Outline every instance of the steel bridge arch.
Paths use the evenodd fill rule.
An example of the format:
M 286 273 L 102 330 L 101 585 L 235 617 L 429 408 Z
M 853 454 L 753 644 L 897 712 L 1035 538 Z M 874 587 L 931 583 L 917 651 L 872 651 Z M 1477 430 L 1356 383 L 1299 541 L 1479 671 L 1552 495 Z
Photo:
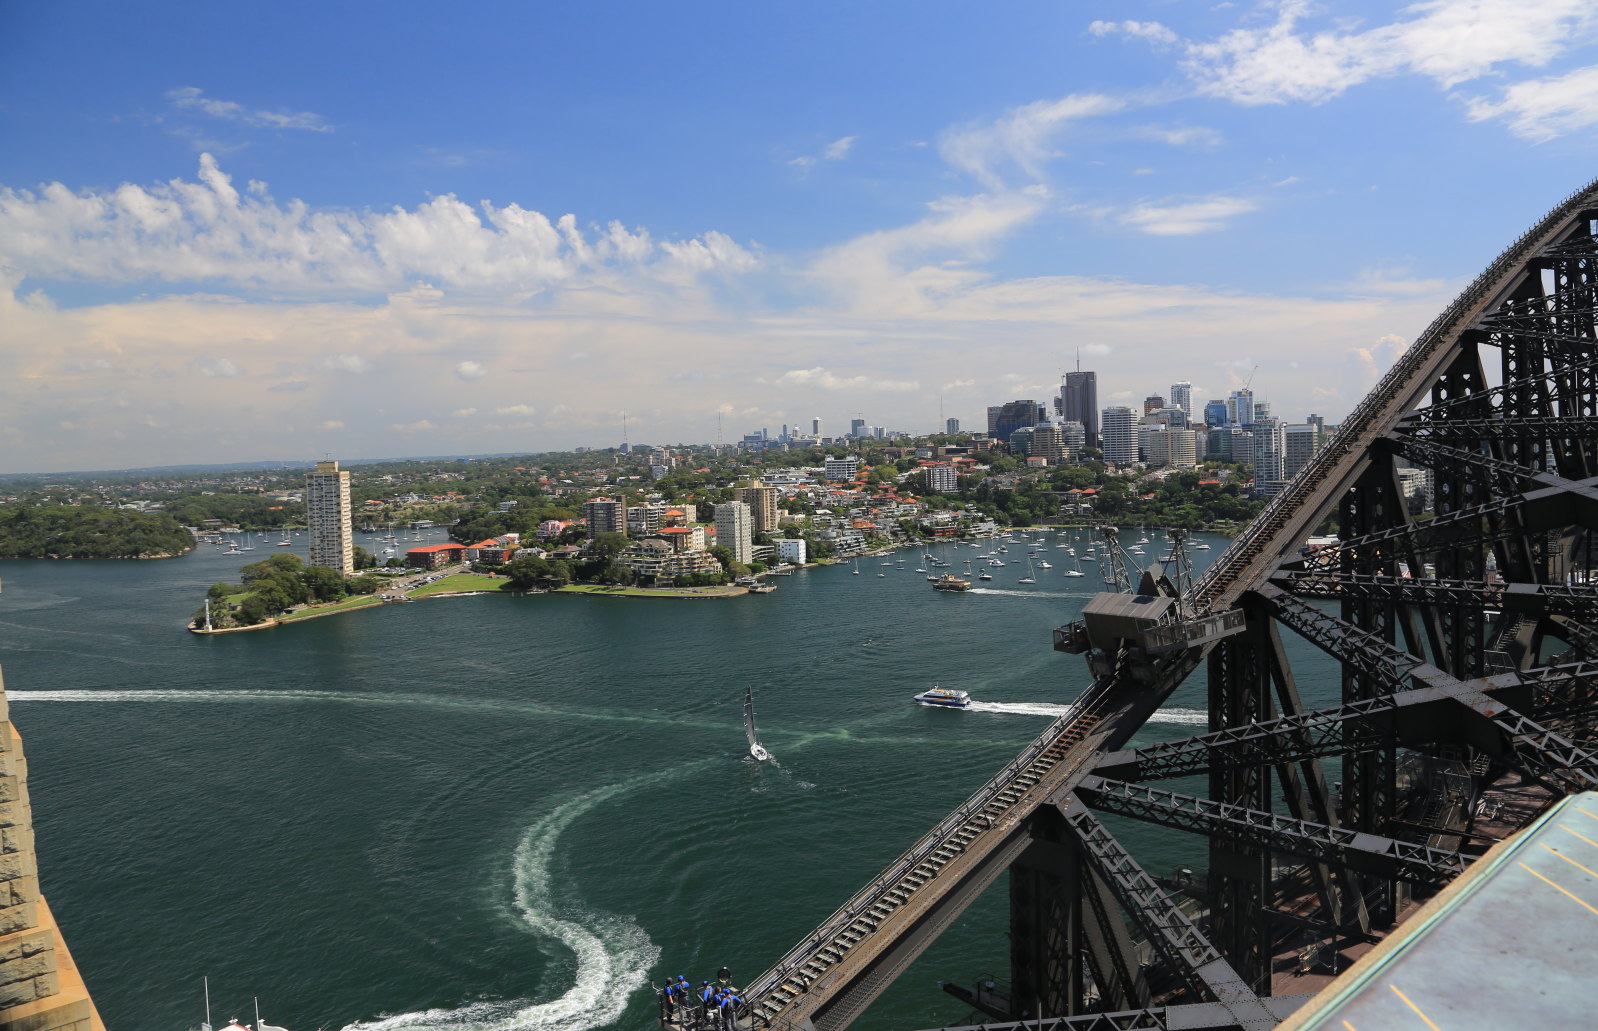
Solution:
M 1598 554 L 1598 179 L 1563 201 L 1504 251 L 1414 342 L 1315 455 L 1186 594 L 1189 610 L 1225 629 L 1156 650 L 1130 637 L 1107 644 L 1082 623 L 1055 631 L 1056 649 L 1089 653 L 1095 681 L 1063 717 L 749 986 L 743 1027 L 843 1031 L 1000 873 L 1010 873 L 1012 984 L 1007 999 L 974 1000 L 1001 1026 L 1006 1021 L 1063 1028 L 1272 1027 L 1301 1001 L 1271 997 L 1271 969 L 1285 929 L 1335 938 L 1377 935 L 1395 919 L 1409 892 L 1435 890 L 1472 860 L 1457 814 L 1415 810 L 1402 790 L 1401 767 L 1455 762 L 1475 778 L 1454 803 L 1467 803 L 1482 775 L 1511 772 L 1555 796 L 1598 786 Z M 1207 836 L 1210 863 L 1195 910 L 1149 876 L 1096 817 L 1106 811 Z M 1122 748 L 1181 680 L 1203 667 L 1208 678 L 1210 725 L 1205 734 L 1134 750 Z M 1306 710 L 1281 640 L 1286 630 L 1334 657 L 1343 669 L 1340 705 Z M 1206 798 L 1166 791 L 1150 781 L 1206 774 Z M 1338 524 L 1338 544 L 1304 555 L 1303 541 L 1329 517 Z M 1418 469 L 1428 489 L 1418 505 L 1399 482 L 1399 468 Z M 1323 760 L 1341 760 L 1341 793 L 1329 788 Z

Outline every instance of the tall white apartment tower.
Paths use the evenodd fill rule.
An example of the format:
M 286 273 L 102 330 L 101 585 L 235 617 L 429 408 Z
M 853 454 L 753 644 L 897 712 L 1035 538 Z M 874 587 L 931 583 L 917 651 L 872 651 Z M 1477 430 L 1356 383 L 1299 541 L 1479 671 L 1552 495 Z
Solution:
M 1124 406 L 1113 406 L 1102 410 L 1099 429 L 1104 461 L 1119 466 L 1135 463 L 1138 459 L 1138 438 L 1131 409 Z
M 305 497 L 308 526 L 310 564 L 328 566 L 347 575 L 354 573 L 353 540 L 350 493 L 350 473 L 339 469 L 338 461 L 317 461 L 314 471 L 307 475 Z
M 750 505 L 744 502 L 733 501 L 720 503 L 715 508 L 715 520 L 717 544 L 728 548 L 734 560 L 746 564 L 752 560 L 753 513 Z
M 1169 395 L 1169 405 L 1181 409 L 1187 417 L 1190 425 L 1193 417 L 1192 402 L 1192 384 L 1188 380 L 1171 384 Z

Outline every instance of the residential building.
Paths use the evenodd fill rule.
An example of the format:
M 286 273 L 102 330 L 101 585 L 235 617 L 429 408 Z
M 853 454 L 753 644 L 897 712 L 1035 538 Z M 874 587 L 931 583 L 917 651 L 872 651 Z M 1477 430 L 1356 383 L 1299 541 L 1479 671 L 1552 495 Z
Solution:
M 583 504 L 582 512 L 588 526 L 588 532 L 591 537 L 603 532 L 627 532 L 627 506 L 624 500 L 620 500 L 600 497 L 591 499 Z
M 728 548 L 734 560 L 746 564 L 752 561 L 753 516 L 750 505 L 739 500 L 716 505 L 715 514 L 717 543 Z
M 1010 433 L 1005 440 L 1011 454 L 1018 456 L 1028 456 L 1034 431 L 1034 427 L 1021 427 Z
M 946 464 L 938 464 L 927 467 L 926 471 L 928 487 L 933 492 L 944 494 L 953 494 L 958 492 L 958 471 L 954 466 Z
M 778 526 L 778 488 L 755 480 L 750 486 L 735 488 L 733 492 L 734 500 L 748 505 L 751 510 L 754 533 L 769 533 Z
M 329 566 L 347 576 L 354 573 L 353 537 L 350 495 L 350 473 L 339 469 L 337 460 L 318 461 L 313 471 L 307 474 L 305 496 L 307 516 L 310 565 Z
M 1117 466 L 1129 465 L 1138 461 L 1138 440 L 1134 426 L 1133 410 L 1125 406 L 1110 406 L 1100 412 L 1101 446 L 1104 461 Z
M 859 459 L 852 457 L 845 457 L 841 458 L 827 457 L 824 462 L 823 472 L 824 478 L 830 481 L 851 480 L 855 477 L 859 469 Z
M 1100 410 L 1097 405 L 1096 382 L 1096 373 L 1092 371 L 1081 371 L 1079 361 L 1076 371 L 1066 373 L 1056 404 L 1057 413 L 1067 422 L 1073 421 L 1080 422 L 1084 428 L 1087 447 L 1100 448 Z
M 1253 425 L 1255 419 L 1253 394 L 1248 388 L 1231 391 L 1226 401 L 1226 425 L 1249 427 Z
M 1015 430 L 1036 425 L 1043 421 L 1046 416 L 1044 406 L 1033 400 L 1025 399 L 988 407 L 988 434 L 1002 440 L 1008 440 Z
M 1027 451 L 1028 458 L 1041 458 L 1047 465 L 1057 465 L 1065 463 L 1069 457 L 1061 419 L 1052 418 L 1034 427 Z
M 1256 419 L 1253 429 L 1253 462 L 1256 495 L 1270 496 L 1277 492 L 1284 481 L 1285 453 L 1285 433 L 1282 424 L 1273 418 Z
M 1317 426 L 1311 423 L 1287 425 L 1284 432 L 1284 458 L 1283 479 L 1292 479 L 1308 462 L 1320 445 L 1320 435 Z
M 1192 384 L 1188 380 L 1171 384 L 1169 396 L 1169 404 L 1182 410 L 1191 422 L 1193 414 L 1192 399 Z
M 677 552 L 692 551 L 702 551 L 706 549 L 706 535 L 704 526 L 672 526 L 663 528 L 653 536 L 667 541 Z
M 1061 431 L 1065 446 L 1068 461 L 1080 461 L 1086 442 L 1085 428 L 1081 422 L 1070 420 L 1060 422 Z
M 407 565 L 411 567 L 432 570 L 463 561 L 467 546 L 451 542 L 409 549 L 406 555 Z
M 960 433 L 960 422 L 958 418 L 949 418 L 945 420 L 945 433 L 949 435 L 955 435 Z
M 777 538 L 775 542 L 777 549 L 777 555 L 780 560 L 798 565 L 804 565 L 807 561 L 807 542 L 801 538 Z
M 616 558 L 616 563 L 645 579 L 660 582 L 670 582 L 678 577 L 700 572 L 723 573 L 719 560 L 705 551 L 676 551 L 671 543 L 658 537 L 652 537 L 631 543 Z

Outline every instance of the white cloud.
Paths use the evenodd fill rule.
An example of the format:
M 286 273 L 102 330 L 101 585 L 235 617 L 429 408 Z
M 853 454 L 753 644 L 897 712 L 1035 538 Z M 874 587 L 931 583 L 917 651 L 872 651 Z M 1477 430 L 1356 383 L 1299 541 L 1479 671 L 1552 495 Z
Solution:
M 438 196 L 413 208 L 377 212 L 314 208 L 300 200 L 280 203 L 259 190 L 242 196 L 211 154 L 201 154 L 196 182 L 176 179 L 161 184 L 76 192 L 52 182 L 35 191 L 0 188 L 0 261 L 31 277 L 121 282 L 148 280 L 184 283 L 206 281 L 246 287 L 360 294 L 401 289 L 418 279 L 458 291 L 519 292 L 530 295 L 560 286 L 618 288 L 622 276 L 632 291 L 678 290 L 706 274 L 735 274 L 757 266 L 758 256 L 720 232 L 686 240 L 657 242 L 644 230 L 630 230 L 616 222 L 584 232 L 569 213 L 556 220 L 513 203 L 501 207 L 485 201 L 473 208 L 453 195 Z
M 1257 209 L 1258 204 L 1245 198 L 1216 196 L 1199 200 L 1180 203 L 1139 203 L 1120 216 L 1120 223 L 1153 235 L 1189 235 L 1216 230 L 1224 227 L 1225 220 Z
M 823 158 L 827 160 L 841 160 L 847 155 L 854 143 L 858 140 L 858 136 L 851 135 L 842 137 L 828 144 L 823 150 Z
M 455 366 L 454 372 L 457 377 L 465 382 L 481 378 L 487 375 L 488 369 L 479 362 L 471 360 L 463 360 Z
M 210 377 L 235 377 L 243 375 L 243 370 L 228 358 L 217 356 L 205 356 L 195 360 L 195 367 L 204 375 Z
M 505 415 L 531 417 L 537 414 L 537 409 L 533 406 L 526 404 L 518 404 L 504 407 L 496 408 L 495 413 L 499 415 Z
M 1203 92 L 1247 105 L 1300 102 L 1321 103 L 1369 80 L 1404 74 L 1423 75 L 1448 88 L 1499 70 L 1502 65 L 1542 66 L 1588 35 L 1598 17 L 1590 0 L 1426 0 L 1403 9 L 1408 18 L 1356 32 L 1339 25 L 1319 31 L 1299 28 L 1313 11 L 1307 0 L 1281 0 L 1275 22 L 1264 28 L 1237 28 L 1210 42 L 1187 42 L 1183 67 Z
M 455 410 L 451 413 L 452 417 L 459 418 L 468 418 L 476 414 L 477 410 L 474 406 Z
M 1072 94 L 1058 99 L 1037 101 L 1013 109 L 995 122 L 962 126 L 946 132 L 939 139 L 939 153 L 951 165 L 970 174 L 991 190 L 1004 189 L 1002 173 L 1007 166 L 1014 165 L 1035 183 L 1043 180 L 1043 164 L 1056 155 L 1051 142 L 1071 122 L 1123 111 L 1130 104 L 1127 99 L 1101 94 Z
M 372 368 L 372 363 L 367 359 L 357 354 L 346 353 L 328 356 L 319 363 L 319 367 L 323 370 L 356 374 L 367 372 Z
M 346 425 L 343 421 L 335 420 L 325 420 L 320 425 L 320 429 L 333 431 L 346 429 Z
M 1119 34 L 1142 39 L 1159 46 L 1175 45 L 1179 38 L 1173 30 L 1158 22 L 1142 22 L 1130 20 L 1119 22 L 1096 20 L 1089 24 L 1088 31 L 1093 35 L 1102 37 L 1114 34 Z
M 1506 87 L 1497 103 L 1476 97 L 1468 101 L 1468 116 L 1473 122 L 1500 118 L 1506 120 L 1511 131 L 1523 138 L 1538 142 L 1591 129 L 1598 124 L 1598 66 L 1589 66 L 1558 76 L 1521 82 Z
M 1192 147 L 1200 149 L 1212 149 L 1222 144 L 1222 136 L 1217 130 L 1206 127 L 1185 127 L 1167 128 L 1155 126 L 1148 126 L 1139 131 L 1141 135 L 1177 147 Z
M 911 392 L 921 389 L 919 382 L 913 381 L 874 378 L 866 375 L 858 375 L 851 377 L 840 377 L 824 367 L 786 371 L 772 382 L 777 385 L 816 386 L 825 390 L 834 391 L 867 389 L 891 392 Z
M 251 110 L 238 103 L 206 97 L 201 89 L 191 86 L 169 90 L 166 97 L 173 106 L 185 110 L 196 111 L 214 118 L 237 122 L 254 127 L 322 132 L 331 132 L 332 128 L 323 117 L 311 112 L 276 112 L 258 109 Z
M 414 433 L 424 433 L 436 430 L 437 426 L 426 418 L 409 423 L 398 423 L 389 425 L 391 430 L 409 434 Z

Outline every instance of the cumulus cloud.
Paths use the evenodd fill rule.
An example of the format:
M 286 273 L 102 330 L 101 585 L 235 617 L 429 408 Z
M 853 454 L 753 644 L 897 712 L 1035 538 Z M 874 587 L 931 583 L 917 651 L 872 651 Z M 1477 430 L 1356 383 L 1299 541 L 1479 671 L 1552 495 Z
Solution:
M 814 386 L 831 391 L 869 389 L 892 392 L 909 392 L 921 389 L 919 383 L 915 381 L 877 378 L 865 375 L 842 377 L 823 367 L 787 371 L 773 381 L 776 385 L 791 385 Z
M 1425 75 L 1447 89 L 1513 64 L 1539 68 L 1590 34 L 1598 16 L 1590 0 L 1429 0 L 1404 8 L 1405 19 L 1357 31 L 1340 22 L 1322 30 L 1302 27 L 1315 9 L 1307 0 L 1281 0 L 1274 23 L 1264 27 L 1235 29 L 1214 40 L 1185 43 L 1183 68 L 1203 92 L 1242 104 L 1321 103 L 1370 80 L 1405 74 Z
M 189 86 L 172 89 L 165 96 L 175 108 L 197 112 L 214 118 L 241 123 L 248 126 L 287 130 L 303 130 L 317 132 L 331 132 L 332 128 L 323 117 L 311 112 L 289 112 L 247 108 L 236 102 L 206 97 L 200 88 Z
M 683 240 L 655 241 L 646 230 L 629 229 L 617 222 L 585 232 L 570 213 L 555 220 L 514 203 L 469 205 L 450 193 L 408 209 L 396 207 L 384 212 L 319 209 L 297 200 L 280 203 L 262 189 L 240 192 L 210 153 L 202 154 L 196 179 L 75 192 L 57 181 L 31 191 L 0 187 L 0 261 L 31 277 L 116 281 L 217 282 L 247 287 L 348 293 L 399 290 L 417 280 L 465 291 L 536 292 L 556 287 L 615 286 L 617 276 L 629 276 L 635 289 L 659 283 L 675 288 L 709 273 L 737 274 L 757 266 L 757 255 L 720 232 Z
M 477 410 L 474 406 L 455 410 L 451 413 L 452 417 L 459 418 L 467 418 L 476 414 Z
M 319 363 L 319 367 L 324 370 L 354 374 L 359 374 L 369 371 L 372 367 L 372 362 L 357 354 L 346 353 L 328 356 Z
M 217 356 L 204 356 L 195 360 L 194 365 L 203 375 L 211 377 L 235 377 L 243 375 L 243 370 L 228 358 Z
M 1506 87 L 1497 102 L 1475 97 L 1468 101 L 1468 117 L 1473 121 L 1504 119 L 1515 135 L 1536 142 L 1542 142 L 1559 136 L 1591 130 L 1598 125 L 1598 66 L 1588 66 L 1563 75 L 1520 82 Z
M 346 428 L 346 424 L 342 421 L 336 420 L 327 420 L 320 423 L 320 428 L 324 430 L 342 430 Z
M 435 430 L 439 427 L 427 419 L 422 419 L 412 422 L 391 424 L 389 429 L 408 434 L 415 433 L 423 433 Z
M 1100 37 L 1117 34 L 1145 40 L 1158 46 L 1174 45 L 1180 37 L 1172 30 L 1159 22 L 1143 22 L 1131 20 L 1118 22 L 1099 20 L 1095 20 L 1088 25 L 1088 33 Z
M 1245 198 L 1216 196 L 1199 200 L 1176 203 L 1139 203 L 1121 215 L 1119 221 L 1123 224 L 1152 235 L 1191 235 L 1223 228 L 1227 219 L 1256 210 L 1259 205 Z
M 496 408 L 495 413 L 499 415 L 530 417 L 537 414 L 537 410 L 534 406 L 526 404 L 516 404 L 508 406 Z
M 469 381 L 481 378 L 488 374 L 488 369 L 479 362 L 471 360 L 464 360 L 457 364 L 454 370 L 456 377 L 464 381 Z

